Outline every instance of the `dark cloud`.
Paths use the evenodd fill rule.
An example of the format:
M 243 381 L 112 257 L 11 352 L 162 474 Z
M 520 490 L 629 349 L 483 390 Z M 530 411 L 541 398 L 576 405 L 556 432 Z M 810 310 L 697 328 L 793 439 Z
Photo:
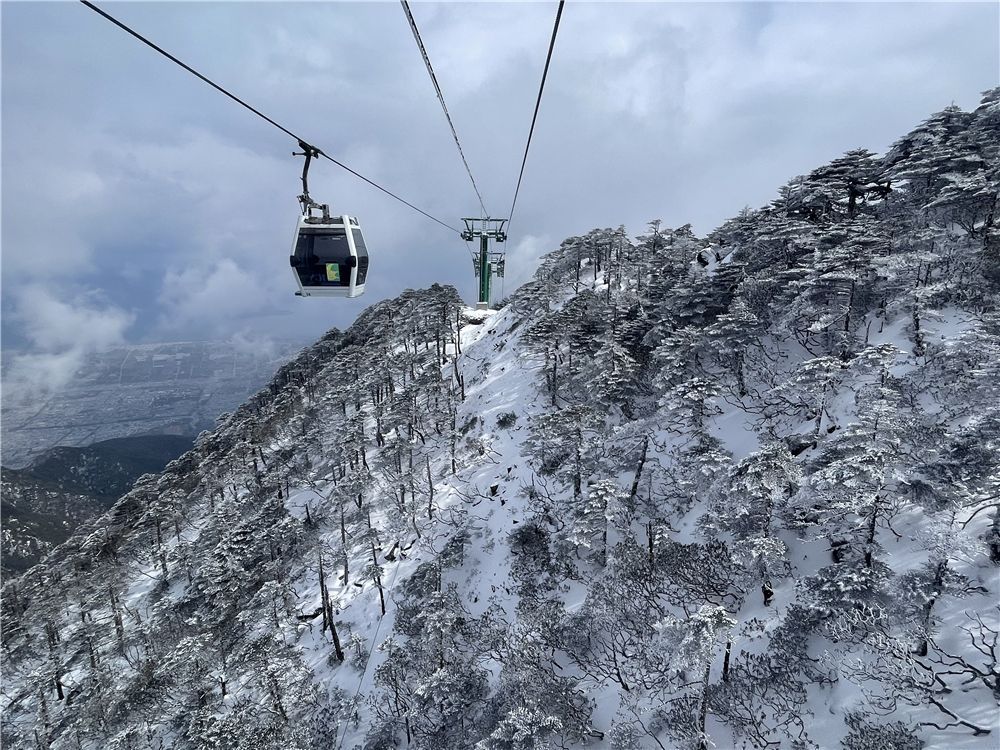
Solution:
M 437 281 L 456 285 L 470 299 L 475 292 L 468 249 L 458 238 L 327 163 L 318 164 L 310 180 L 314 195 L 362 218 L 374 260 L 367 296 L 358 302 L 295 299 L 287 259 L 297 208 L 299 160 L 291 158 L 293 142 L 76 3 L 4 3 L 3 8 L 3 328 L 5 345 L 20 344 L 51 357 L 122 337 L 144 340 L 237 336 L 254 343 L 272 337 L 313 337 L 331 325 L 347 325 L 364 303 Z M 652 217 L 706 231 L 744 206 L 768 201 L 782 182 L 855 146 L 878 150 L 933 111 L 953 102 L 972 108 L 980 91 L 998 83 L 998 10 L 996 4 L 571 4 L 567 6 L 511 238 L 508 288 L 530 276 L 538 256 L 569 235 L 620 222 L 636 233 Z M 396 3 L 114 3 L 109 10 L 346 163 L 449 222 L 479 211 L 404 19 Z M 508 210 L 552 21 L 554 4 L 418 4 L 412 6 L 488 206 L 497 215 Z M 25 325 L 39 306 L 106 332 L 60 348 Z

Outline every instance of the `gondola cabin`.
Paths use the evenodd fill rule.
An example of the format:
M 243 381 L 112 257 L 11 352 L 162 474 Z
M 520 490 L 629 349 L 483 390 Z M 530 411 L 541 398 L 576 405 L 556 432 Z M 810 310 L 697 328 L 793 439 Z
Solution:
M 290 262 L 299 287 L 298 296 L 342 297 L 353 298 L 363 294 L 369 265 L 369 258 L 359 222 L 356 218 L 345 215 L 330 217 L 324 209 L 323 216 L 312 216 L 312 210 L 299 218 Z

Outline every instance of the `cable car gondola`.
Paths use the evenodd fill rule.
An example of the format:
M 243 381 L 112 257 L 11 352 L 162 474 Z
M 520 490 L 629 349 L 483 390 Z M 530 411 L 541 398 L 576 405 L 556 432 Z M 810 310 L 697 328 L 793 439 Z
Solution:
M 314 204 L 306 207 L 306 212 L 299 218 L 290 262 L 299 288 L 297 295 L 305 297 L 312 296 L 354 298 L 364 294 L 369 262 L 369 258 L 359 222 L 356 218 L 347 215 L 331 216 L 326 205 L 318 206 Z M 321 216 L 312 216 L 314 207 L 321 210 Z
M 299 289 L 295 295 L 304 297 L 313 296 L 354 298 L 364 294 L 369 264 L 369 257 L 358 219 L 347 215 L 330 216 L 328 205 L 314 202 L 308 192 L 308 171 L 312 158 L 319 156 L 321 151 L 300 140 L 301 153 L 292 153 L 305 157 L 301 179 L 303 191 L 298 198 L 303 212 L 298 221 L 290 261 Z

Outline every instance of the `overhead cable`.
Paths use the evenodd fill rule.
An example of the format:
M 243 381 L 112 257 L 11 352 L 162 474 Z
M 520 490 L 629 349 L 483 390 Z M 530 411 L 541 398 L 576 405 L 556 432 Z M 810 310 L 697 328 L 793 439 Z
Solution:
M 449 126 L 459 153 L 478 199 L 484 216 L 488 215 L 481 195 L 463 150 L 455 127 L 444 99 L 443 94 L 417 26 L 407 0 L 400 0 L 416 43 L 421 54 L 437 96 Z
M 201 80 L 295 140 L 299 144 L 311 145 L 310 143 L 193 68 L 117 19 L 87 0 L 80 0 L 81 3 Z M 461 233 L 458 229 L 435 217 L 360 173 L 316 147 L 312 146 L 318 154 L 365 182 L 424 216 L 456 233 Z
M 510 211 L 508 215 L 508 236 L 522 180 L 541 101 L 558 31 L 565 0 L 559 0 L 558 6 L 539 89 L 523 157 L 520 171 Z

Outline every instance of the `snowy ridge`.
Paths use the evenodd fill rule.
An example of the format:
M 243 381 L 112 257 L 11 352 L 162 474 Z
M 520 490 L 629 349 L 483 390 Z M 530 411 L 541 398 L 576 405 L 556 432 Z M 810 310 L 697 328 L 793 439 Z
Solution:
M 788 184 L 770 207 L 744 212 L 705 238 L 655 222 L 639 237 L 605 228 L 566 240 L 499 312 L 466 309 L 452 288 L 434 287 L 374 305 L 345 333 L 332 332 L 280 370 L 273 382 L 158 477 L 146 477 L 85 536 L 71 538 L 59 555 L 4 589 L 4 744 L 23 748 L 557 748 L 835 748 L 893 750 L 995 747 L 998 740 L 1000 493 L 1000 235 L 995 227 L 1000 90 L 972 114 L 950 108 L 926 121 L 882 158 L 859 149 Z

